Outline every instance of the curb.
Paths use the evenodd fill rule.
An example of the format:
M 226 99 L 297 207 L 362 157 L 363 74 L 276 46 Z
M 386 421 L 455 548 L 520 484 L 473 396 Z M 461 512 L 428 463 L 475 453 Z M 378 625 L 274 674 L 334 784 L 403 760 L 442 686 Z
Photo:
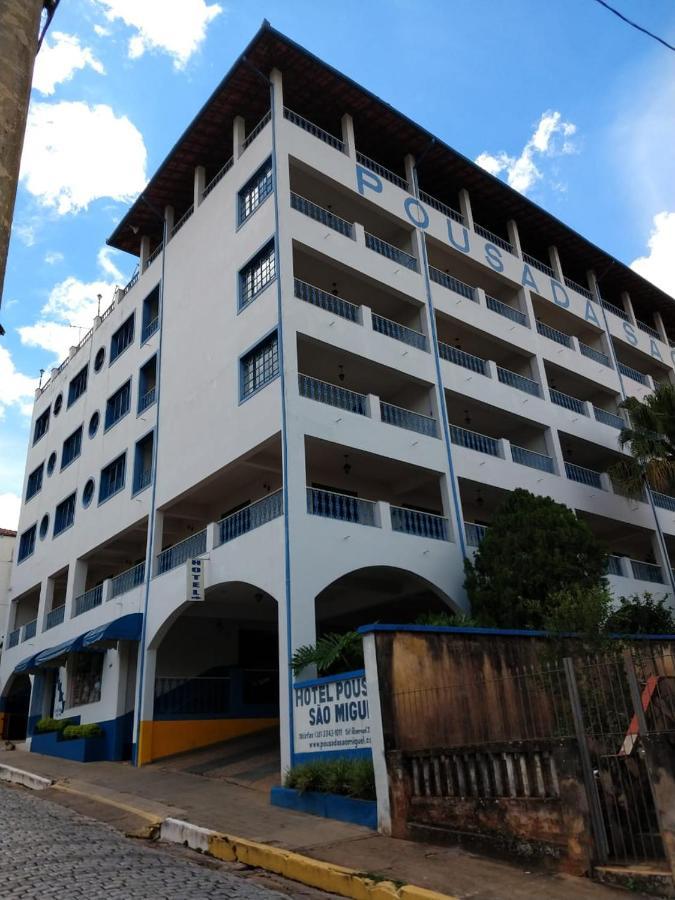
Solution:
M 32 790 L 43 790 L 52 786 L 53 782 L 51 779 L 44 777 L 4 764 L 0 764 L 0 780 L 15 784 L 21 785 Z

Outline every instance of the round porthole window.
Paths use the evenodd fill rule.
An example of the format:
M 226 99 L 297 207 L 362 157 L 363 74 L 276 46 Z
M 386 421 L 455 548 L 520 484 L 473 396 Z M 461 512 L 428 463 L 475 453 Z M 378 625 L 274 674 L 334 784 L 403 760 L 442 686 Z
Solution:
M 98 430 L 100 418 L 98 411 L 97 411 L 92 414 L 89 422 L 88 431 L 90 438 L 93 438 Z
M 95 371 L 98 372 L 100 371 L 104 363 L 105 357 L 105 351 L 103 347 L 100 347 L 95 356 L 94 367 Z
M 83 492 L 82 501 L 84 508 L 88 507 L 91 503 L 93 498 L 95 486 L 94 481 L 91 477 L 86 483 Z
M 43 541 L 47 534 L 49 526 L 49 517 L 46 513 L 42 518 L 40 523 L 39 530 L 39 536 Z
M 53 412 L 56 417 L 61 410 L 62 406 L 63 398 L 61 393 L 56 398 L 54 403 Z
M 53 473 L 56 463 L 56 453 L 52 452 L 48 458 L 47 467 L 47 473 L 49 476 Z

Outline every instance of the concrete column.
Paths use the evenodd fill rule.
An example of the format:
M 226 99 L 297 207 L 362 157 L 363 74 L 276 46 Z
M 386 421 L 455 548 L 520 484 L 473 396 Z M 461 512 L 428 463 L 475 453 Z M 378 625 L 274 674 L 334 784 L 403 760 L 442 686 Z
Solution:
M 381 413 L 380 400 L 379 396 L 372 394 L 368 394 L 366 400 L 367 415 L 374 421 L 381 421 Z
M 512 461 L 511 444 L 509 440 L 502 438 L 498 439 L 498 452 L 501 459 L 508 461 Z
M 104 579 L 102 586 L 102 603 L 104 604 L 108 602 L 112 599 L 112 579 Z
M 345 152 L 352 160 L 356 161 L 356 152 L 355 137 L 353 119 L 351 115 L 347 113 L 342 116 L 341 123 L 341 128 L 342 138 L 345 148 Z
M 544 438 L 547 454 L 552 458 L 553 462 L 554 473 L 561 477 L 565 477 L 565 468 L 563 455 L 559 435 L 556 429 L 552 428 L 547 428 L 544 433 Z
M 463 188 L 459 192 L 459 201 L 460 211 L 464 218 L 465 225 L 471 232 L 474 227 L 474 223 L 470 199 L 469 192 Z
M 148 235 L 143 235 L 140 240 L 139 269 L 142 274 L 147 266 L 147 261 L 150 254 L 150 239 Z
M 514 252 L 517 257 L 522 259 L 522 250 L 516 220 L 509 219 L 506 224 L 507 226 L 507 232 L 509 241 L 514 248 Z
M 563 284 L 564 284 L 564 275 L 558 249 L 556 246 L 552 245 L 548 249 L 550 264 L 554 272 L 556 280 Z
M 580 353 L 579 344 L 579 339 L 574 335 L 570 335 L 571 343 L 571 349 L 577 353 Z
M 163 511 L 157 510 L 155 513 L 155 521 L 153 537 L 153 543 L 151 565 L 151 572 L 153 576 L 157 574 L 157 556 L 161 551 L 163 544 L 163 537 L 164 515 Z
M 544 399 L 548 399 L 548 383 L 544 364 L 542 359 L 537 355 L 530 358 L 531 377 L 540 384 L 541 395 Z
M 353 226 L 354 238 L 356 243 L 362 247 L 365 247 L 365 230 L 364 226 L 360 223 L 354 221 Z
M 605 472 L 600 472 L 600 479 L 601 485 L 603 490 L 609 493 L 614 493 L 614 487 L 609 474 Z
M 484 289 L 480 287 L 476 286 L 474 289 L 474 295 L 475 299 L 479 306 L 486 307 L 486 293 Z
M 536 328 L 536 317 L 529 289 L 522 287 L 517 293 L 520 310 L 527 316 L 529 328 Z
M 391 507 L 388 502 L 380 501 L 376 501 L 375 518 L 376 525 L 384 530 L 388 530 L 391 531 Z
M 213 550 L 217 546 L 218 532 L 218 524 L 214 522 L 207 524 L 206 533 L 206 551 L 207 553 Z
M 198 208 L 202 201 L 203 192 L 206 184 L 206 172 L 204 166 L 196 166 L 194 173 L 193 200 L 193 207 L 195 211 Z
M 84 593 L 86 588 L 86 581 L 88 566 L 86 561 L 77 559 L 69 565 L 68 571 L 65 604 L 66 605 L 64 622 L 72 617 L 75 598 Z
M 52 599 L 53 601 L 54 586 L 53 579 L 48 577 L 41 581 L 39 603 L 37 620 L 38 618 L 37 632 L 41 632 L 44 628 L 46 616 L 51 609 Z
M 588 401 L 582 401 L 583 411 L 584 409 L 584 415 L 594 421 L 594 416 L 593 405 Z
M 363 305 L 360 308 L 360 324 L 365 328 L 372 331 L 372 311 L 370 307 Z
M 633 309 L 632 302 L 629 293 L 626 291 L 622 291 L 620 295 L 621 302 L 625 312 L 626 312 L 629 317 L 631 323 L 637 328 L 636 317 Z
M 241 116 L 236 116 L 233 121 L 233 158 L 235 162 L 240 158 L 243 150 L 243 145 L 245 138 L 245 119 Z
M 498 376 L 497 365 L 495 361 L 490 360 L 486 360 L 486 373 L 487 377 L 492 378 L 496 383 L 498 380 Z
M 171 232 L 175 223 L 175 211 L 173 206 L 167 205 L 164 212 L 166 225 L 166 230 L 168 235 L 168 239 L 171 240 Z
M 655 324 L 656 329 L 659 333 L 662 343 L 663 341 L 669 347 L 669 340 L 661 314 L 657 310 L 653 313 Z

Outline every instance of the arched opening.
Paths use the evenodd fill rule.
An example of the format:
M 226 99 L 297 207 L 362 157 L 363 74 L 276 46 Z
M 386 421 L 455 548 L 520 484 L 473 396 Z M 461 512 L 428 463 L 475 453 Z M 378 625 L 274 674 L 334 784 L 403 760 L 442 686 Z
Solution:
M 31 684 L 29 676 L 25 674 L 16 674 L 11 678 L 10 683 L 2 699 L 2 736 L 3 740 L 22 741 L 26 739 L 31 690 Z

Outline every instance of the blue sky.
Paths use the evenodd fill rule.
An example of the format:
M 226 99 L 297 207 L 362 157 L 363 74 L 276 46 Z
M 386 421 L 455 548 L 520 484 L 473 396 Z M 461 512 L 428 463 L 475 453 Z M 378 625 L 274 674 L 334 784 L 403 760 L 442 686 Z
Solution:
M 105 241 L 125 210 L 264 19 L 505 180 L 596 243 L 675 295 L 675 54 L 625 25 L 592 0 L 434 0 L 344 0 L 340 2 L 195 0 L 70 0 L 60 5 L 37 63 L 1 315 L 7 334 L 0 344 L 0 527 L 14 527 L 17 520 L 33 391 L 41 368 L 48 371 L 90 326 L 100 292 L 107 307 L 115 284 L 125 284 L 136 260 L 105 248 Z M 613 0 L 622 12 L 675 44 L 675 7 L 671 0 Z

